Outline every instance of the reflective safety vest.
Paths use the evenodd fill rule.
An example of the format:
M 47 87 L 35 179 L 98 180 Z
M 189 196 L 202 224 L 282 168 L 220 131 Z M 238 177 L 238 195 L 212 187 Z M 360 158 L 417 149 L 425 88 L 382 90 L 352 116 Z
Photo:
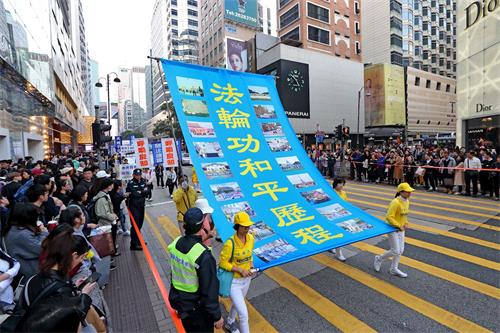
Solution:
M 168 247 L 171 259 L 170 262 L 171 266 L 172 282 L 173 287 L 177 290 L 192 293 L 198 292 L 199 283 L 196 269 L 200 267 L 195 263 L 206 249 L 202 244 L 196 243 L 186 255 L 175 248 L 180 236 L 171 243 Z

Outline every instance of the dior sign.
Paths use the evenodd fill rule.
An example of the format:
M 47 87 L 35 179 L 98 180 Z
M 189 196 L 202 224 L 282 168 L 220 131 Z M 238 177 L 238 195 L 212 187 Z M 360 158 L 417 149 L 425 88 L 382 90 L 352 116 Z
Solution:
M 498 8 L 500 4 L 500 0 L 483 0 L 481 1 L 476 1 L 472 2 L 469 6 L 465 8 L 466 16 L 466 25 L 465 30 L 466 30 L 477 22 L 481 19 L 485 17 L 490 13 L 494 12 Z
M 485 112 L 492 111 L 493 105 L 485 105 L 481 103 L 477 103 L 476 106 L 476 111 L 477 113 L 481 112 Z

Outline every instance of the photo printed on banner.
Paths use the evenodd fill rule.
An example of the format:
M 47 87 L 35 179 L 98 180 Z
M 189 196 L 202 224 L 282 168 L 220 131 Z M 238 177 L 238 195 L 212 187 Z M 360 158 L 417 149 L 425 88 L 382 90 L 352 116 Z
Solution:
M 208 117 L 209 115 L 208 108 L 205 102 L 206 101 L 198 100 L 186 99 L 182 99 L 182 105 L 184 114 L 188 116 L 203 117 Z
M 210 122 L 201 122 L 187 121 L 188 130 L 193 138 L 212 138 L 216 137 L 214 128 L 212 123 Z
M 263 105 L 257 104 L 253 106 L 254 110 L 255 113 L 258 118 L 265 119 L 273 119 L 277 118 L 275 110 L 273 105 Z
M 223 178 L 229 178 L 233 176 L 233 175 L 227 162 L 215 162 L 211 163 L 201 163 L 202 169 L 205 175 L 209 180 Z
M 251 232 L 255 239 L 255 241 L 259 241 L 275 235 L 275 232 L 267 225 L 264 222 L 260 221 L 250 227 L 250 234 Z
M 267 138 L 265 139 L 268 145 L 272 152 L 283 152 L 290 151 L 293 149 L 292 148 L 286 137 L 278 137 L 274 138 Z
M 285 239 L 279 238 L 258 248 L 254 249 L 253 253 L 260 259 L 265 262 L 270 262 L 278 259 L 284 256 L 297 250 L 293 245 L 289 244 Z
M 326 218 L 331 221 L 345 216 L 351 215 L 351 213 L 344 208 L 344 207 L 337 203 L 334 204 L 319 208 L 317 208 L 317 211 Z
M 336 225 L 349 232 L 350 233 L 359 233 L 373 228 L 373 225 L 367 223 L 358 218 L 353 219 L 347 220 L 337 224 Z
M 314 190 L 302 192 L 300 193 L 309 203 L 314 204 L 319 204 L 331 200 L 331 198 L 325 193 L 323 189 L 314 189 Z
M 178 87 L 179 93 L 185 95 L 195 96 L 199 96 L 203 97 L 204 95 L 203 84 L 201 80 L 197 79 L 182 77 L 178 76 L 176 79 Z
M 289 157 L 282 157 L 276 158 L 276 160 L 282 171 L 292 171 L 303 170 L 303 167 L 297 156 L 291 156 Z
M 214 141 L 216 142 L 193 142 L 193 144 L 198 155 L 202 158 L 219 158 L 224 157 L 224 155 L 221 147 L 219 143 L 219 142 Z
M 245 211 L 251 218 L 254 218 L 256 215 L 255 211 L 251 207 L 247 201 L 242 201 L 244 202 L 241 202 L 225 205 L 221 207 L 223 211 L 224 214 L 229 222 L 233 223 L 234 216 L 239 212 Z
M 268 87 L 258 86 L 248 86 L 248 89 L 250 94 L 250 98 L 253 100 L 271 100 L 271 99 Z
M 240 199 L 244 197 L 240 187 L 236 182 L 226 182 L 228 183 L 215 184 L 211 184 L 210 187 L 217 201 L 227 201 L 231 200 Z
M 308 187 L 313 186 L 317 185 L 316 184 L 312 178 L 308 173 L 300 173 L 302 174 L 288 175 L 287 177 L 289 181 L 293 184 L 295 188 L 299 189 Z
M 260 123 L 263 133 L 264 136 L 283 136 L 284 134 L 283 129 L 281 124 L 276 122 L 273 122 L 269 123 Z

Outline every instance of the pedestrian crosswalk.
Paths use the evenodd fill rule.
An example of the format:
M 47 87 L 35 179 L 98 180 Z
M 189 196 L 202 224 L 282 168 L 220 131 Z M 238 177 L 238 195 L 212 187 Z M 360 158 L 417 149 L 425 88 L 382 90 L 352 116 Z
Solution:
M 289 316 L 291 322 L 303 324 L 295 331 L 314 330 L 315 325 L 307 318 L 321 318 L 323 326 L 317 326 L 320 331 L 366 332 L 381 331 L 430 331 L 487 332 L 500 331 L 500 325 L 497 317 L 500 295 L 499 262 L 493 252 L 500 249 L 498 238 L 499 227 L 495 223 L 499 218 L 500 209 L 495 210 L 495 203 L 484 200 L 449 196 L 436 193 L 422 193 L 418 191 L 412 199 L 410 235 L 405 238 L 409 248 L 401 258 L 401 264 L 410 275 L 406 280 L 391 276 L 385 271 L 377 273 L 372 269 L 373 256 L 384 252 L 386 248 L 384 237 L 364 242 L 360 242 L 347 247 L 351 254 L 346 263 L 339 262 L 330 254 L 320 254 L 295 263 L 307 272 L 309 267 L 319 265 L 320 269 L 299 276 L 289 264 L 269 269 L 255 279 L 268 279 L 252 285 L 261 286 L 267 282 L 269 286 L 248 300 L 251 332 L 270 332 L 287 331 L 287 324 L 282 321 Z M 388 203 L 395 193 L 391 187 L 348 183 L 350 203 L 378 211 L 377 217 L 382 218 Z M 157 253 L 158 257 L 168 258 L 167 243 L 181 234 L 176 222 L 166 215 L 152 216 L 146 215 L 146 224 L 154 238 L 149 242 L 156 242 L 163 253 Z M 458 233 L 455 228 L 473 229 L 495 234 L 487 240 L 472 230 L 465 234 Z M 442 257 L 464 267 L 452 267 L 449 262 L 435 260 Z M 288 295 L 280 299 L 265 300 L 275 294 Z M 227 311 L 231 302 L 225 298 L 222 302 Z M 290 308 L 304 309 L 300 312 L 286 313 Z M 429 239 L 420 235 L 432 235 Z

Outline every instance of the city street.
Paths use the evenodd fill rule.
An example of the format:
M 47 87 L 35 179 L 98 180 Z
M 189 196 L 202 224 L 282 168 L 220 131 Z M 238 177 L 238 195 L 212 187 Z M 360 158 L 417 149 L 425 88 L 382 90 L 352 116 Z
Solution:
M 402 269 L 410 275 L 405 280 L 388 274 L 389 263 L 384 263 L 379 274 L 373 270 L 373 256 L 388 248 L 388 242 L 384 236 L 347 246 L 344 251 L 348 260 L 344 263 L 340 262 L 329 252 L 267 270 L 253 279 L 248 297 L 249 303 L 250 329 L 254 332 L 310 332 L 355 331 L 360 332 L 379 331 L 383 332 L 406 331 L 424 332 L 459 331 L 472 332 L 499 331 L 499 252 L 498 233 L 500 226 L 499 203 L 490 200 L 426 192 L 418 189 L 412 197 L 410 218 L 411 226 L 407 233 L 405 252 L 401 261 Z M 175 218 L 175 205 L 167 196 L 167 191 L 155 188 L 152 203 L 148 205 L 143 233 L 165 283 L 169 287 L 169 257 L 166 246 L 179 232 Z M 395 191 L 391 186 L 349 182 L 345 188 L 351 202 L 381 219 Z M 222 244 L 216 242 L 213 251 L 217 259 Z M 231 304 L 225 299 L 223 303 L 226 309 Z

